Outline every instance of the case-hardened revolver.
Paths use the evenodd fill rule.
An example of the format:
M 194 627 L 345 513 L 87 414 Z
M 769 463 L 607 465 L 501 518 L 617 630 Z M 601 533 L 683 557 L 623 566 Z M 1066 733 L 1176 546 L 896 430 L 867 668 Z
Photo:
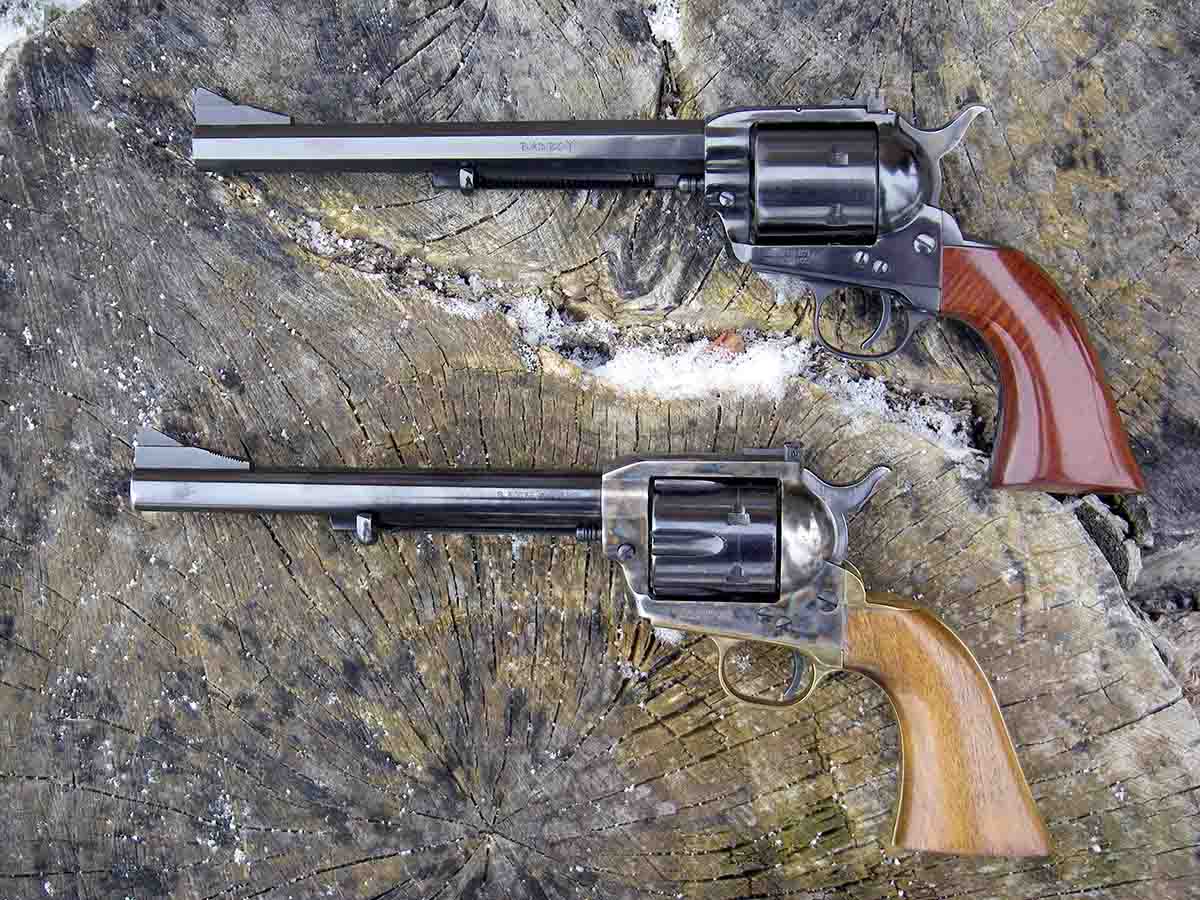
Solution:
M 793 274 L 808 283 L 816 296 L 814 333 L 821 346 L 850 360 L 881 359 L 901 350 L 921 324 L 940 314 L 963 321 L 983 337 L 997 365 L 1004 402 L 990 469 L 993 487 L 1042 489 L 1065 493 L 1142 491 L 1144 484 L 1095 351 L 1080 320 L 1048 275 L 1020 252 L 964 238 L 955 219 L 938 206 L 942 177 L 940 160 L 958 144 L 983 105 L 968 105 L 944 128 L 924 131 L 880 103 L 734 109 L 703 120 L 576 121 L 395 124 L 293 124 L 289 116 L 231 102 L 199 88 L 194 93 L 193 161 L 202 170 L 430 172 L 435 186 L 470 192 L 485 189 L 669 189 L 696 193 L 719 215 L 736 258 L 760 271 Z M 832 344 L 821 313 L 833 292 L 848 287 L 863 288 L 880 301 L 879 323 L 860 345 Z
M 831 485 L 803 466 L 796 446 L 727 455 L 636 458 L 593 474 L 452 470 L 257 469 L 248 462 L 185 446 L 149 429 L 139 435 L 130 490 L 135 510 L 321 514 L 362 543 L 373 544 L 381 531 L 536 533 L 599 542 L 604 556 L 620 566 L 639 613 L 655 626 L 710 636 L 717 647 L 719 684 L 736 700 L 766 706 L 786 706 L 805 700 L 826 676 L 843 668 L 865 674 L 885 689 L 894 707 L 901 735 L 901 780 L 894 839 L 902 847 L 967 854 L 1044 855 L 1050 846 L 992 690 L 971 652 L 936 616 L 891 594 L 868 592 L 857 570 L 847 561 L 847 519 L 867 502 L 889 470 L 879 466 L 854 485 Z M 746 642 L 791 650 L 791 674 L 772 683 L 769 675 L 742 686 L 730 666 L 734 648 Z

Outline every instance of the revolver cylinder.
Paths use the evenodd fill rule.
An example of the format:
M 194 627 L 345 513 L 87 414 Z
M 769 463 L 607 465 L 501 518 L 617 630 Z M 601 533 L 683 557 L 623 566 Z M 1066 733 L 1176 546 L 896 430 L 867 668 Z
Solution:
M 651 491 L 650 582 L 655 595 L 665 598 L 692 599 L 720 596 L 728 600 L 742 594 L 778 593 L 779 586 L 778 535 L 779 525 L 779 490 L 775 481 L 720 480 L 697 478 L 662 478 L 654 480 Z
M 876 239 L 879 201 L 876 127 L 872 126 L 831 128 L 805 125 L 766 125 L 753 130 L 753 180 L 751 184 L 751 202 L 755 240 L 765 243 L 821 243 L 828 242 L 871 243 Z
M 809 123 L 779 123 L 757 126 L 751 131 L 753 171 L 749 197 L 753 240 L 760 244 L 873 244 L 879 236 L 908 226 L 925 205 L 935 201 L 935 176 L 939 165 L 911 136 L 896 126 L 879 123 L 835 126 Z

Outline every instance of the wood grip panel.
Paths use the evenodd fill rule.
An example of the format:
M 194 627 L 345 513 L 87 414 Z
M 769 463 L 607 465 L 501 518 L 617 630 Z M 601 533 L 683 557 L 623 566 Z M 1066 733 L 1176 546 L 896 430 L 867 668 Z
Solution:
M 982 336 L 996 361 L 1001 387 L 1001 415 L 991 467 L 992 487 L 1037 489 L 1060 493 L 1119 493 L 1144 491 L 1144 483 L 1099 363 L 1080 319 L 1047 274 L 1024 254 L 1008 248 L 946 246 L 943 252 L 942 314 L 965 322 Z
M 898 720 L 901 748 L 901 773 L 894 842 L 903 848 L 969 855 L 1010 856 L 1042 856 L 1050 854 L 1050 837 L 1036 808 L 997 703 L 984 674 L 966 646 L 930 611 L 912 607 L 894 595 L 868 594 L 869 607 L 849 610 L 845 668 L 866 674 L 887 692 Z

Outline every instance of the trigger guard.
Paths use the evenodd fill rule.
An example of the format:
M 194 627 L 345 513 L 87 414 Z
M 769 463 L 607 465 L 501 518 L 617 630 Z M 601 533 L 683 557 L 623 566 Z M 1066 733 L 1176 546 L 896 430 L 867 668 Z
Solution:
M 792 682 L 782 696 L 780 705 L 790 705 L 804 702 L 811 696 L 826 677 L 839 670 L 838 666 L 831 665 L 807 654 L 798 649 L 793 649 L 793 675 Z M 811 677 L 805 680 L 804 676 L 807 668 L 811 668 Z M 800 689 L 807 683 L 807 688 L 800 694 Z
M 911 339 L 916 330 L 920 327 L 936 318 L 936 314 L 925 310 L 910 308 L 906 308 L 906 332 L 904 337 L 899 345 L 894 352 L 898 352 L 906 346 Z
M 813 331 L 817 345 L 833 355 L 845 360 L 855 362 L 878 362 L 899 354 L 909 343 L 918 328 L 937 317 L 936 313 L 913 307 L 900 296 L 880 288 L 880 299 L 884 306 L 884 313 L 874 332 L 860 345 L 860 349 L 865 349 L 878 338 L 890 323 L 894 307 L 898 303 L 902 304 L 905 314 L 905 334 L 896 347 L 884 353 L 859 353 L 835 347 L 826 340 L 820 329 L 820 313 L 829 296 L 838 286 L 823 283 L 827 289 L 822 294 L 818 294 L 813 316 Z
M 813 335 L 819 346 L 828 352 L 836 356 L 844 356 L 844 352 L 829 343 L 822 333 L 820 325 L 821 312 L 825 304 L 837 286 L 824 283 L 811 285 L 815 298 L 813 314 Z
M 746 640 L 709 635 L 718 649 L 718 661 L 717 666 L 719 683 L 728 696 L 746 704 L 763 708 L 783 708 L 793 706 L 806 700 L 825 677 L 837 669 L 809 656 L 799 649 L 792 648 L 793 673 L 791 682 L 779 699 L 759 697 L 743 693 L 727 678 L 725 668 L 728 651 Z M 808 666 L 812 668 L 811 680 L 802 678 Z M 807 680 L 807 690 L 799 692 Z

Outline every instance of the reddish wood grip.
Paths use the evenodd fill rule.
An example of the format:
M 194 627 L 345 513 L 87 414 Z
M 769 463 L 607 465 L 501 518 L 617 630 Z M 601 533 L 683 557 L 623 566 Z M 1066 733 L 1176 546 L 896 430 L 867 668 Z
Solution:
M 1008 248 L 946 246 L 943 252 L 942 313 L 965 322 L 982 335 L 998 365 L 1001 390 L 1001 415 L 991 468 L 992 487 L 1037 489 L 1061 493 L 1119 493 L 1144 491 L 1144 483 L 1093 347 L 1081 321 L 1047 274 L 1024 254 Z
M 845 667 L 866 674 L 886 691 L 895 710 L 901 742 L 901 785 L 893 842 L 903 848 L 969 855 L 1008 856 L 1044 856 L 1050 853 L 1050 838 L 1035 805 L 993 693 L 979 665 L 964 644 L 930 611 L 913 607 L 894 595 L 868 594 L 869 607 L 849 611 Z

